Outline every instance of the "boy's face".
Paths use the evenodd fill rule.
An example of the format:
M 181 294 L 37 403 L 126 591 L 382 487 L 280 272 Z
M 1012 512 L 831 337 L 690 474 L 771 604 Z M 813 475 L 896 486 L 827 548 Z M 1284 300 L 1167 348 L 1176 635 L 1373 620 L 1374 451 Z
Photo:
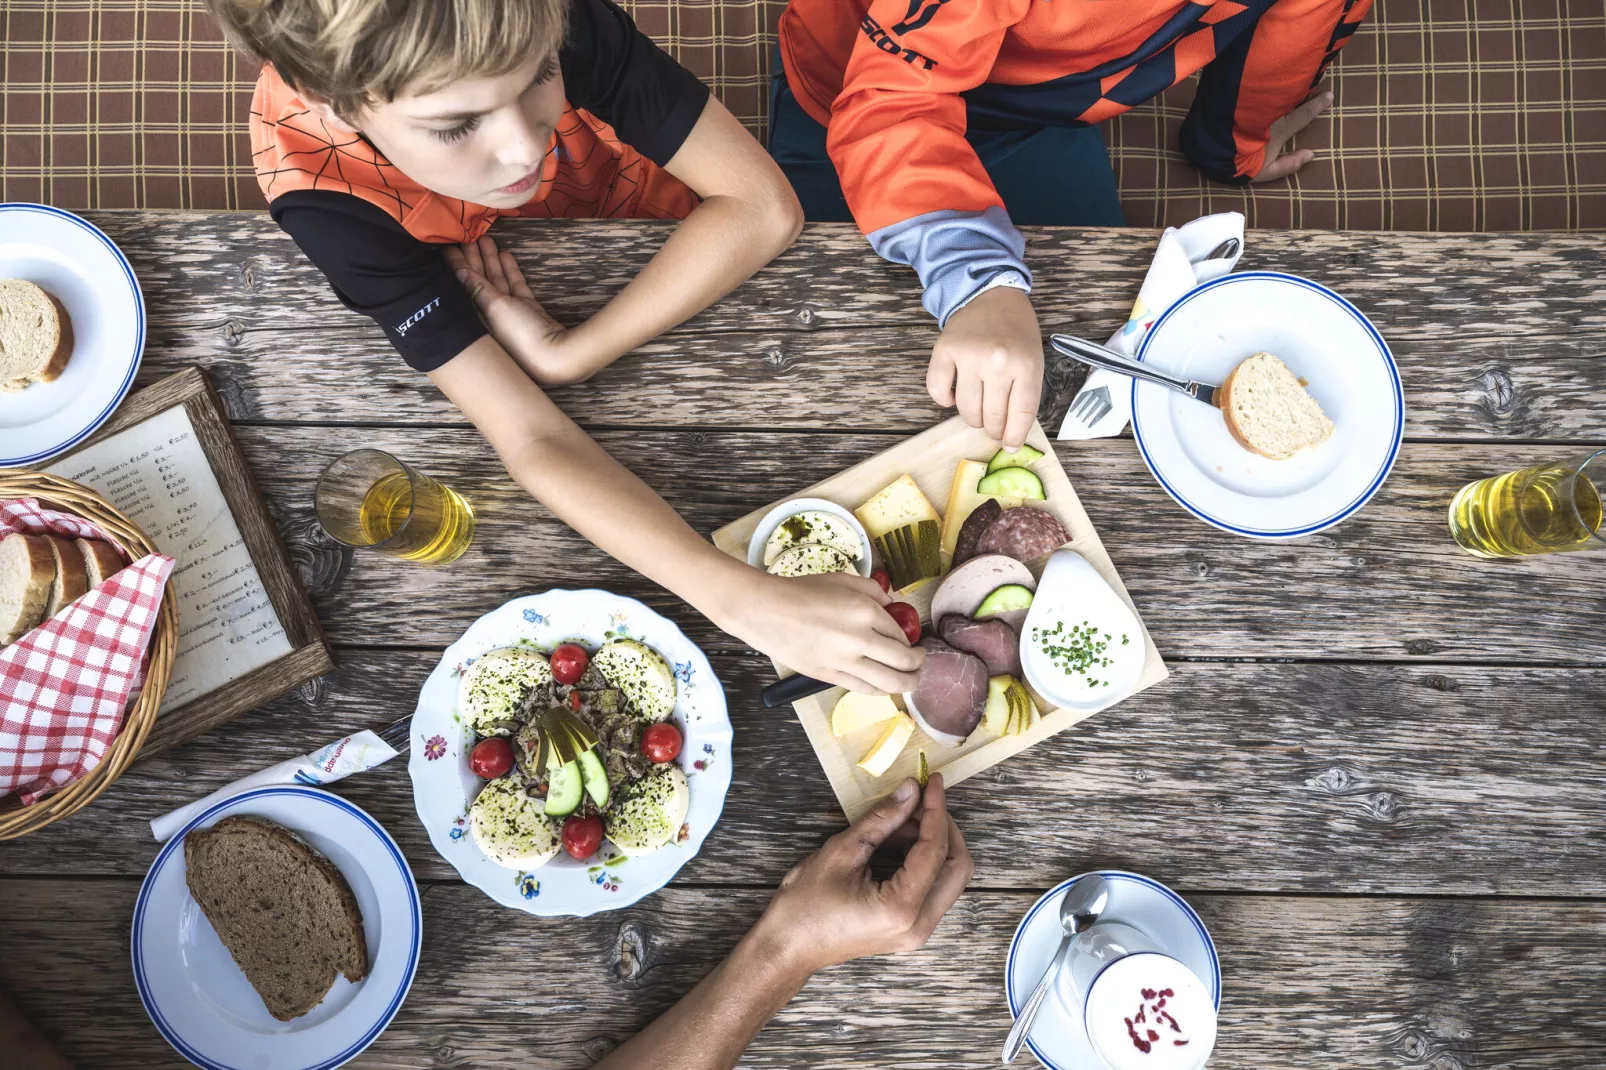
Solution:
M 355 119 L 355 125 L 393 165 L 414 181 L 439 194 L 496 208 L 516 208 L 534 197 L 541 185 L 543 165 L 566 100 L 555 54 L 498 77 L 467 79 L 426 94 L 401 93 L 392 101 L 369 105 Z

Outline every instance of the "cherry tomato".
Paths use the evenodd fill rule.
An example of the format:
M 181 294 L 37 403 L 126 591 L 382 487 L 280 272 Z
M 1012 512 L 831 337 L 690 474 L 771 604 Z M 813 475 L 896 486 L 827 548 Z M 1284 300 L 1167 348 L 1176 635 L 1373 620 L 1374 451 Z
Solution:
M 568 701 L 571 709 L 578 711 L 582 708 L 583 700 L 578 690 L 570 692 Z
M 589 663 L 589 654 L 582 646 L 572 643 L 566 643 L 558 646 L 550 655 L 549 662 L 553 677 L 558 683 L 571 686 L 577 683 L 584 673 Z
M 911 645 L 919 642 L 921 631 L 921 625 L 918 610 L 910 604 L 905 602 L 892 602 L 885 607 L 887 611 L 900 626 Z
M 595 854 L 603 837 L 603 826 L 599 816 L 570 816 L 564 822 L 561 835 L 563 848 L 574 858 L 583 860 Z
M 876 582 L 881 588 L 883 592 L 890 593 L 891 585 L 890 576 L 888 572 L 884 569 L 877 568 L 872 571 L 870 578 Z
M 471 770 L 479 777 L 486 780 L 494 779 L 507 773 L 512 766 L 514 758 L 512 748 L 507 739 L 500 737 L 490 737 L 482 740 L 472 749 L 470 757 Z
M 642 737 L 641 748 L 643 754 L 655 763 L 667 763 L 676 759 L 682 748 L 682 736 L 678 729 L 671 723 L 659 723 L 647 728 Z

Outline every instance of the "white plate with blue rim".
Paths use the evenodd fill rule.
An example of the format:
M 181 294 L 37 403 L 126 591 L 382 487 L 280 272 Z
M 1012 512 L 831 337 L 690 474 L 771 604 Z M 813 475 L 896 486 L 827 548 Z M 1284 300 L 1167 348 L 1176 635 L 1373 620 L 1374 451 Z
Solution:
M 1241 272 L 1201 284 L 1167 309 L 1145 336 L 1137 359 L 1193 381 L 1219 385 L 1237 364 L 1256 353 L 1269 352 L 1285 362 L 1336 425 L 1328 441 L 1285 460 L 1271 460 L 1246 451 L 1230 435 L 1219 411 L 1163 386 L 1133 380 L 1133 432 L 1145 462 L 1163 489 L 1189 513 L 1219 529 L 1258 539 L 1285 539 L 1309 535 L 1339 523 L 1359 510 L 1382 485 L 1396 459 L 1403 436 L 1404 402 L 1398 368 L 1380 333 L 1358 309 L 1330 289 L 1296 276 L 1272 272 Z
M 0 279 L 20 278 L 34 283 L 62 303 L 72 336 L 72 353 L 60 377 L 50 383 L 36 383 L 16 392 L 0 392 L 0 467 L 35 464 L 81 443 L 106 421 L 131 388 L 142 356 L 146 330 L 145 309 L 140 286 L 126 257 L 101 230 L 74 214 L 44 205 L 25 203 L 0 203 Z
M 540 916 L 582 916 L 628 906 L 663 887 L 695 856 L 720 817 L 732 774 L 732 733 L 723 688 L 704 654 L 676 625 L 637 600 L 603 591 L 555 589 L 511 600 L 477 620 L 445 653 L 421 690 L 411 726 L 409 765 L 416 809 L 435 848 L 463 878 L 501 904 Z M 470 771 L 468 757 L 476 736 L 458 715 L 459 678 L 478 656 L 494 648 L 523 647 L 547 654 L 563 642 L 577 642 L 592 652 L 616 637 L 633 639 L 654 649 L 669 662 L 676 682 L 676 703 L 670 719 L 682 732 L 683 746 L 677 761 L 688 780 L 689 806 L 679 837 L 652 852 L 628 857 L 605 839 L 596 855 L 581 861 L 560 850 L 554 858 L 531 871 L 503 867 L 481 852 L 469 831 L 468 811 L 484 783 Z
M 331 1070 L 354 1058 L 384 1030 L 402 1005 L 417 970 L 422 938 L 420 899 L 412 874 L 397 844 L 369 814 L 336 795 L 296 784 L 255 789 L 222 801 L 202 813 L 161 848 L 136 899 L 131 942 L 136 987 L 144 1007 L 160 1034 L 186 1059 L 205 1070 Z M 361 914 L 370 962 L 368 974 L 355 983 L 340 975 L 322 1001 L 307 1014 L 286 1023 L 273 1018 L 187 890 L 183 844 L 186 833 L 232 815 L 259 816 L 285 826 L 331 861 L 351 888 Z
M 1151 878 L 1127 871 L 1098 871 L 1109 883 L 1109 901 L 1100 919 L 1125 923 L 1150 936 L 1164 952 L 1188 967 L 1203 983 L 1219 1013 L 1221 998 L 1221 974 L 1216 949 L 1206 927 L 1192 907 L 1175 892 Z M 1006 999 L 1012 1021 L 1051 963 L 1063 935 L 1058 916 L 1060 900 L 1073 883 L 1088 874 L 1079 874 L 1052 888 L 1028 910 L 1011 941 L 1006 962 Z M 1067 971 L 1063 971 L 1052 992 L 1045 999 L 1025 1044 L 1048 1070 L 1092 1070 L 1103 1065 L 1089 1043 Z

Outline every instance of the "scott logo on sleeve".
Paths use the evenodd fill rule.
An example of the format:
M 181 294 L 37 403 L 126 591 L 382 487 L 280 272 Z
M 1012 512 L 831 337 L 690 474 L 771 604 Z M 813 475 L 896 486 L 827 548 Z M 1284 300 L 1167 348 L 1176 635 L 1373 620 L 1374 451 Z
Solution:
M 406 321 L 394 328 L 399 335 L 405 335 L 410 328 L 416 324 L 429 313 L 439 307 L 441 299 L 437 297 L 412 314 Z

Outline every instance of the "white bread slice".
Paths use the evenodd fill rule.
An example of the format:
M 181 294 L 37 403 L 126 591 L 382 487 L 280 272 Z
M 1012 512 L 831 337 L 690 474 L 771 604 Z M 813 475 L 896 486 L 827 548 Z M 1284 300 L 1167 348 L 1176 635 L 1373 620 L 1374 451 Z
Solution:
M 57 300 L 34 283 L 19 279 L 0 279 L 0 389 L 11 391 L 19 390 L 35 382 L 48 382 L 58 378 L 67 364 L 72 348 L 71 330 L 64 308 Z
M 46 619 L 52 618 L 62 609 L 86 593 L 89 589 L 86 566 L 83 556 L 69 540 L 52 535 L 46 535 L 54 557 L 55 576 L 45 614 Z
M 89 589 L 93 589 L 122 569 L 124 564 L 118 552 L 107 543 L 97 540 L 77 539 L 75 543 L 84 563 Z
M 54 559 L 49 541 L 44 537 L 17 532 L 0 539 L 0 645 L 9 645 L 34 628 L 43 620 L 55 574 Z
M 1282 360 L 1268 353 L 1258 353 L 1241 362 L 1228 376 L 1216 396 L 1230 434 L 1244 448 L 1263 457 L 1282 460 L 1325 441 L 1333 434 L 1334 425 Z

